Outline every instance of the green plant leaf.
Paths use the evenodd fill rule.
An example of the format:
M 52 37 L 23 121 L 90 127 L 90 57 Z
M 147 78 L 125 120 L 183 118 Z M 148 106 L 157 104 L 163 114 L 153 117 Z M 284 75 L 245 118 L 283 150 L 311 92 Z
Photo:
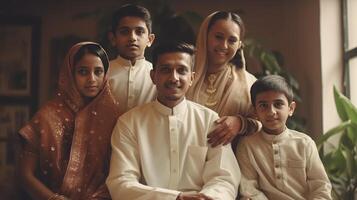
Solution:
M 347 115 L 348 119 L 349 119 L 353 122 L 357 124 L 357 109 L 348 98 L 342 95 L 339 97 L 341 100 L 341 102 L 344 107 L 344 109 Z
M 331 152 L 326 155 L 323 160 L 324 165 L 328 174 L 334 175 L 340 178 L 344 173 L 346 173 L 345 169 L 346 167 L 346 160 L 341 150 L 342 149 L 336 149 L 336 151 Z
M 357 186 L 357 146 L 357 110 L 350 100 L 342 94 L 334 86 L 334 95 L 337 112 L 342 121 L 339 125 L 331 129 L 319 138 L 316 142 L 318 146 L 321 155 L 321 146 L 330 145 L 329 138 L 337 134 L 341 134 L 337 147 L 332 147 L 330 152 L 321 156 L 323 162 L 333 187 L 333 196 L 337 199 L 353 199 Z
M 334 135 L 335 135 L 343 131 L 348 127 L 349 127 L 351 123 L 352 122 L 348 120 L 348 121 L 343 122 L 339 125 L 331 129 L 324 134 L 320 136 L 318 140 L 316 142 L 317 146 L 320 148 L 323 143 L 328 139 Z
M 342 102 L 344 101 L 339 97 L 344 96 L 337 90 L 336 86 L 333 87 L 335 103 L 337 112 L 342 121 L 346 121 L 348 118 L 348 117 Z
M 347 128 L 347 134 L 349 138 L 352 142 L 354 146 L 357 146 L 357 124 L 353 122 L 352 122 L 350 127 Z
M 342 146 L 346 148 L 353 149 L 354 145 L 352 140 L 349 138 L 348 134 L 345 134 L 348 132 L 344 132 L 341 136 L 340 138 L 339 145 L 339 146 Z M 348 126 L 347 128 L 349 128 Z M 339 147 L 341 148 L 343 147 Z
M 266 51 L 267 52 L 262 52 L 260 58 L 262 62 L 269 72 L 274 72 L 271 74 L 277 74 L 281 73 L 281 69 L 274 55 L 270 52 Z
M 352 151 L 350 149 L 352 148 L 347 147 L 346 148 L 343 144 L 341 148 L 341 153 L 342 153 L 345 159 L 346 163 L 346 171 L 348 175 L 348 177 L 352 177 L 354 172 L 353 170 L 355 169 L 355 164 Z

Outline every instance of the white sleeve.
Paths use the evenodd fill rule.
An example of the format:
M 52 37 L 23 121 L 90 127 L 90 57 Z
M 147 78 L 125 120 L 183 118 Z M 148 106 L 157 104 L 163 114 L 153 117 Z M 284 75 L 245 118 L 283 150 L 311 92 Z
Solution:
M 237 195 L 238 186 L 240 181 L 241 176 L 239 167 L 233 152 L 230 145 L 221 146 L 223 145 L 213 148 L 208 146 L 207 158 L 203 172 L 203 176 L 204 186 L 200 192 L 216 200 L 234 200 Z
M 242 178 L 239 190 L 240 192 L 240 199 L 265 200 L 269 200 L 268 199 L 263 192 L 259 190 L 258 179 L 258 175 L 251 162 L 249 158 L 249 153 L 243 139 L 242 139 L 238 145 L 236 155 L 239 164 L 241 169 L 242 177 Z
M 109 175 L 106 181 L 109 191 L 113 200 L 116 200 L 125 197 L 125 199 L 136 200 L 155 200 L 160 199 L 175 200 L 180 192 L 178 191 L 147 186 L 138 182 L 141 178 L 140 165 L 140 157 L 138 149 L 137 137 L 128 130 L 123 122 L 119 119 L 113 131 L 111 142 L 112 146 L 112 154 L 111 158 Z
M 308 151 L 306 155 L 310 156 L 307 158 L 307 167 L 306 171 L 307 175 L 307 182 L 309 189 L 309 199 L 321 199 L 327 200 L 332 199 L 331 194 L 331 185 L 322 163 L 319 156 L 316 146 L 315 142 L 311 139 L 309 139 L 308 146 L 307 151 L 308 149 Z

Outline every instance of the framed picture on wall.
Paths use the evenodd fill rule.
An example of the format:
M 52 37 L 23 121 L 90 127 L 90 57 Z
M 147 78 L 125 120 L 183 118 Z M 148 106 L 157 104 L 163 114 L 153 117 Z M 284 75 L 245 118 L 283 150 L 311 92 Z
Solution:
M 1 46 L 0 51 L 0 97 L 27 97 L 37 94 L 37 79 L 39 59 L 39 19 L 32 17 L 10 16 L 0 16 L 0 42 Z
M 16 146 L 18 135 L 17 135 L 20 128 L 24 126 L 29 120 L 30 116 L 30 107 L 26 105 L 13 105 L 0 105 L 0 162 L 1 160 L 0 166 L 7 165 L 13 165 L 15 161 L 14 159 L 16 150 L 15 146 Z
M 5 15 L 0 13 L 0 42 L 1 46 L 0 51 L 0 190 L 1 196 L 9 197 L 8 199 L 26 199 L 24 198 L 15 198 L 20 194 L 18 186 L 18 178 L 15 172 L 15 167 L 18 163 L 16 157 L 19 152 L 19 139 L 18 130 L 28 122 L 31 116 L 37 110 L 38 100 L 39 73 L 40 47 L 40 37 L 41 18 L 36 16 L 21 16 Z

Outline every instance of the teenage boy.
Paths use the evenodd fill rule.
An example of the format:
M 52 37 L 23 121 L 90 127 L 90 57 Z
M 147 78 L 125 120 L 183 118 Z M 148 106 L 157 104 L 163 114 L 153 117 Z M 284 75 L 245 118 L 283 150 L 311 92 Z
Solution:
M 154 100 L 156 96 L 156 90 L 150 78 L 150 71 L 152 68 L 152 64 L 144 58 L 144 54 L 146 47 L 150 47 L 153 42 L 155 37 L 152 33 L 152 23 L 149 11 L 144 7 L 128 4 L 123 6 L 114 13 L 112 21 L 112 30 L 110 34 L 110 38 L 113 45 L 116 47 L 118 54 L 117 58 L 110 62 L 110 67 L 108 71 L 109 82 L 111 87 L 112 92 L 119 103 L 120 114 L 124 113 L 135 106 Z
M 185 94 L 192 83 L 193 77 L 192 67 L 194 50 L 192 45 L 179 43 L 175 44 L 161 44 L 153 52 L 154 69 L 150 73 L 153 83 L 157 86 L 158 95 L 155 101 L 136 107 L 119 117 L 112 136 L 112 155 L 109 175 L 107 179 L 107 184 L 111 195 L 114 200 L 122 197 L 133 200 L 139 199 L 192 200 L 234 200 L 236 196 L 240 179 L 240 170 L 230 145 L 220 146 L 213 148 L 207 143 L 207 134 L 214 125 L 214 121 L 219 118 L 217 113 L 205 107 L 185 99 Z
M 288 129 L 286 125 L 287 118 L 293 114 L 296 104 L 293 100 L 293 94 L 291 88 L 283 77 L 276 75 L 270 75 L 257 80 L 252 86 L 250 92 L 253 105 L 258 118 L 261 122 L 263 127 L 261 131 L 248 137 L 244 137 L 239 143 L 236 155 L 242 172 L 242 181 L 240 187 L 240 193 L 241 199 L 277 199 L 292 200 L 315 199 L 331 199 L 331 185 L 327 176 L 323 165 L 319 157 L 315 143 L 310 137 L 303 133 Z

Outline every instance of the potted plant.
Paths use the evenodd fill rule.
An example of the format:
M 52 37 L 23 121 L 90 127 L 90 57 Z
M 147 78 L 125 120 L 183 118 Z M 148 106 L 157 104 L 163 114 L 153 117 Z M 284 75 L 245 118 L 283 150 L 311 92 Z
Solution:
M 334 96 L 337 112 L 342 122 L 340 124 L 328 131 L 320 137 L 316 143 L 319 149 L 321 159 L 324 164 L 325 168 L 333 187 L 332 192 L 333 198 L 342 200 L 351 199 L 357 199 L 357 108 L 353 105 L 349 99 L 342 94 L 334 86 Z M 329 140 L 332 137 L 337 135 L 339 136 L 337 144 L 335 144 Z

